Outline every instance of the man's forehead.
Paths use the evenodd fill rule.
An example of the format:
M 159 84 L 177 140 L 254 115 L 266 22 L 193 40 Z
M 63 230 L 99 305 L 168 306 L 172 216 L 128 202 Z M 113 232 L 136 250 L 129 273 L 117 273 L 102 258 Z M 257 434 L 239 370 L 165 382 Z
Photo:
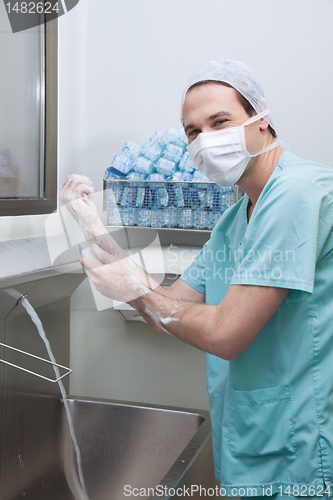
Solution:
M 241 108 L 241 105 L 237 97 L 237 94 L 234 88 L 212 83 L 208 83 L 203 85 L 193 87 L 186 93 L 183 109 L 183 120 L 189 115 L 196 113 L 204 113 L 207 119 L 215 114 L 223 112 L 230 115 Z
M 207 96 L 211 95 L 218 96 L 222 98 L 228 98 L 232 99 L 237 97 L 237 92 L 231 85 L 226 85 L 222 82 L 215 81 L 217 82 L 205 82 L 196 84 L 189 88 L 185 95 L 185 99 L 191 96 L 205 95 Z

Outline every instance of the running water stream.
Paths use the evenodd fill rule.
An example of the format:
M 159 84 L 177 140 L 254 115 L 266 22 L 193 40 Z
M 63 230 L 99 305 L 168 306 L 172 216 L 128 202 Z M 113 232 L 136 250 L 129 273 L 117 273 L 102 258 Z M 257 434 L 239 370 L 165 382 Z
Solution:
M 59 380 L 58 383 L 63 400 L 64 405 L 69 426 L 70 435 L 73 441 L 74 446 L 76 454 L 77 464 L 79 479 L 82 491 L 78 492 L 80 496 L 79 500 L 89 500 L 85 487 L 84 479 L 82 471 L 81 462 L 81 456 L 73 426 L 72 419 L 69 406 L 65 389 L 61 380 Z M 41 321 L 38 316 L 36 312 L 27 299 L 25 297 L 20 300 L 22 305 L 26 310 L 37 329 L 40 336 L 44 342 L 50 359 L 53 363 L 57 363 L 51 349 L 50 344 L 47 338 Z M 59 370 L 57 366 L 53 366 L 53 367 L 57 380 L 60 376 Z

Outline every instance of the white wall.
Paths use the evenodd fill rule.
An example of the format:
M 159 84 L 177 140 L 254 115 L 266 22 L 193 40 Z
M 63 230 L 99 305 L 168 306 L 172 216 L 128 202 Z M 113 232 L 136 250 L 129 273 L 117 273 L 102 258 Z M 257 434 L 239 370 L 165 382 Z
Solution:
M 71 360 L 70 365 L 73 371 L 71 375 L 70 388 L 71 394 L 116 399 L 121 400 L 182 407 L 204 409 L 208 407 L 205 383 L 205 354 L 193 347 L 181 342 L 176 338 L 164 333 L 158 334 L 148 326 L 139 322 L 123 322 L 112 309 L 97 312 L 87 279 L 72 296 L 71 307 Z
M 122 2 L 80 0 L 78 6 L 59 20 L 60 59 L 59 102 L 60 185 L 71 172 L 82 173 L 92 178 L 97 190 L 101 190 L 103 173 L 126 140 L 143 144 L 154 131 L 171 126 L 179 126 L 180 98 L 187 79 L 197 66 L 217 56 L 242 60 L 254 69 L 262 83 L 279 137 L 298 155 L 333 165 L 331 142 L 333 103 L 330 93 L 333 83 L 332 65 L 333 33 L 331 26 L 333 7 L 331 0 L 204 0 L 129 0 Z M 112 310 L 97 313 L 88 284 L 84 283 L 74 295 L 72 302 L 72 324 L 71 365 L 73 369 L 71 393 L 201 408 L 207 407 L 204 354 L 164 334 L 158 335 L 145 325 L 121 322 Z
M 333 67 L 330 62 L 333 50 L 333 32 L 331 28 L 333 5 L 331 0 L 204 0 L 168 0 L 129 0 L 122 2 L 80 0 L 79 5 L 60 20 L 60 111 L 62 119 L 60 129 L 61 161 L 61 182 L 66 173 L 73 170 L 90 175 L 100 190 L 102 174 L 114 155 L 119 153 L 124 142 L 130 140 L 144 143 L 154 131 L 167 126 L 179 125 L 179 103 L 186 81 L 197 66 L 217 56 L 242 60 L 252 67 L 257 74 L 265 90 L 277 131 L 293 152 L 302 156 L 333 165 L 330 138 L 333 103 L 330 93 L 333 82 Z

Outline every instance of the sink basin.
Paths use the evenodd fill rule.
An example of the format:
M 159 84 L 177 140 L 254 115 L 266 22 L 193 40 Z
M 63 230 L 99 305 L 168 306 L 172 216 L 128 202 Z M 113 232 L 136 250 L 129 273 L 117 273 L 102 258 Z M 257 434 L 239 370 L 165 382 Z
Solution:
M 172 489 L 180 483 L 193 464 L 206 440 L 210 437 L 210 422 L 207 412 L 201 412 L 104 401 L 73 399 L 69 402 L 82 458 L 82 469 L 87 492 L 91 500 L 121 500 L 130 495 L 147 492 L 147 496 L 140 494 L 140 498 L 154 498 L 153 490 L 159 485 L 158 498 L 171 498 L 168 494 L 161 496 L 161 492 Z M 75 465 L 74 450 L 68 431 L 64 435 L 64 450 L 66 450 L 64 468 L 68 483 L 75 494 L 77 481 L 73 482 Z
M 155 406 L 98 399 L 68 398 L 75 431 L 82 458 L 82 469 L 89 500 L 122 500 L 126 498 L 157 498 L 165 500 L 172 497 L 173 489 L 184 484 L 193 475 L 195 484 L 200 484 L 200 475 L 208 463 L 213 475 L 211 456 L 211 426 L 208 412 L 204 411 Z M 6 458 L 1 473 L 0 500 L 43 500 L 84 500 L 78 477 L 74 447 L 70 436 L 64 408 L 59 399 L 26 394 L 22 404 L 22 395 L 12 395 L 12 407 L 16 409 L 16 396 L 21 412 L 13 411 L 12 417 L 18 432 L 3 443 Z M 30 420 L 29 427 L 22 429 L 22 423 Z M 19 449 L 16 440 L 16 434 L 21 434 Z

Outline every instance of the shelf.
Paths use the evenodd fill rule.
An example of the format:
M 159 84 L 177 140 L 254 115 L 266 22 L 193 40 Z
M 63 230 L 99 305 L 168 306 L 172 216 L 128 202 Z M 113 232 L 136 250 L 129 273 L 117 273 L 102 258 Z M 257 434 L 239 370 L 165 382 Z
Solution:
M 143 247 L 154 241 L 158 235 L 160 245 L 171 245 L 169 244 L 192 246 L 201 248 L 210 238 L 211 231 L 205 230 L 195 230 L 179 229 L 159 228 L 128 226 L 106 226 L 106 228 L 123 248 L 139 247 Z

